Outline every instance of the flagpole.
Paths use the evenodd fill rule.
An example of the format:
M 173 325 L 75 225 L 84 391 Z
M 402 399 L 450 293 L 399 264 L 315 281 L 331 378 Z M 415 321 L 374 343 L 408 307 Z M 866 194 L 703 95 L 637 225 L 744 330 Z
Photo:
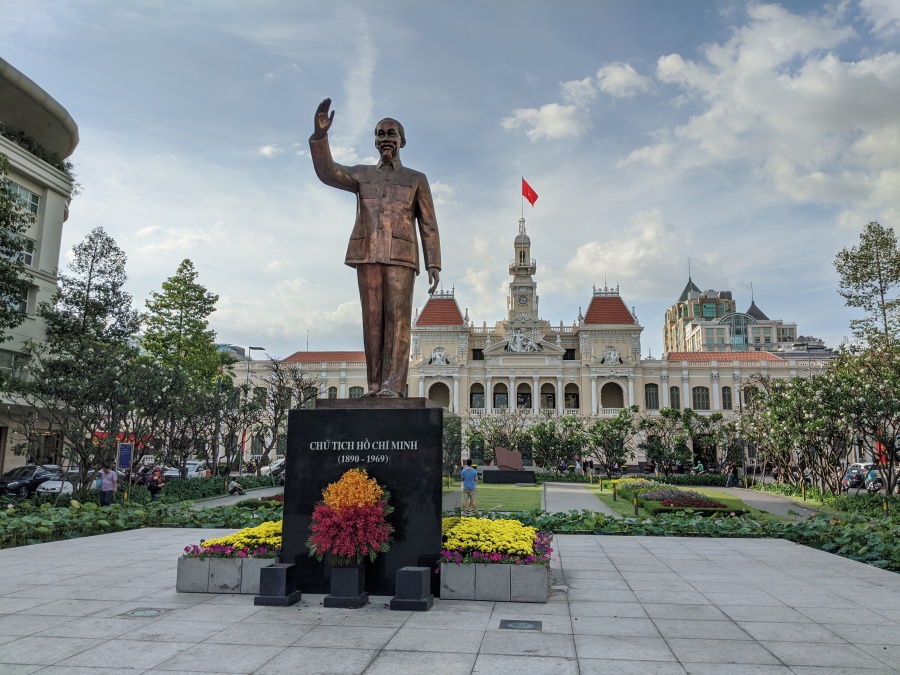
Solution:
M 520 191 L 522 192 L 520 199 L 521 199 L 521 217 L 524 218 L 524 202 L 525 200 L 524 191 Z M 524 176 L 522 176 L 521 179 L 524 184 Z

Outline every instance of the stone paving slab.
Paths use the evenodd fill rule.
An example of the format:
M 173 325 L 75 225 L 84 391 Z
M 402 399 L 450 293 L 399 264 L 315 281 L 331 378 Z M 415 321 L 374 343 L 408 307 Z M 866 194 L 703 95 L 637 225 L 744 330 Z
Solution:
M 185 545 L 229 532 L 225 530 L 146 529 L 0 551 L 0 672 L 81 675 L 116 673 L 367 673 L 449 674 L 523 672 L 571 674 L 604 673 L 783 674 L 900 673 L 900 576 L 782 540 L 705 539 L 561 535 L 556 538 L 552 566 L 555 588 L 547 604 L 436 600 L 431 612 L 390 612 L 387 597 L 372 597 L 369 605 L 357 610 L 324 608 L 321 595 L 305 595 L 300 604 L 285 608 L 253 606 L 253 596 L 174 593 L 176 562 Z M 500 631 L 500 620 L 541 620 L 542 631 Z M 165 610 L 154 618 L 131 617 L 126 613 L 141 606 Z

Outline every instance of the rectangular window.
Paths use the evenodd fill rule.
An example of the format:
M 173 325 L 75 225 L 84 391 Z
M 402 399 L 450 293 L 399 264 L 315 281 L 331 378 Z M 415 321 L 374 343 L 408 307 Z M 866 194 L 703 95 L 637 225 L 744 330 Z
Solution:
M 555 400 L 555 393 L 542 393 L 540 396 L 540 407 L 543 409 L 547 409 L 551 410 L 556 408 Z
M 680 400 L 680 389 L 676 386 L 672 386 L 674 387 L 670 387 L 670 407 L 674 409 L 680 409 L 681 405 Z
M 22 314 L 26 314 L 28 309 L 28 300 L 29 290 L 27 286 L 23 286 L 18 295 L 7 296 L 6 301 L 10 310 Z
M 356 386 L 349 389 L 349 398 L 354 399 L 361 398 L 364 393 L 363 387 Z
M 11 181 L 7 181 L 7 190 L 15 197 L 17 206 L 34 214 L 38 214 L 39 202 L 39 196 L 27 189 Z
M 517 393 L 517 409 L 531 409 L 532 405 L 532 400 L 531 393 L 525 392 L 527 393 Z
M 659 410 L 659 388 L 657 384 L 651 384 L 653 383 L 645 385 L 645 409 L 650 410 Z
M 765 344 L 771 344 L 771 338 L 770 336 L 766 336 L 764 339 Z
M 494 409 L 508 408 L 508 396 L 506 392 L 495 392 L 493 405 Z
M 472 356 L 472 361 L 484 361 L 484 356 L 483 349 L 473 349 Z
M 470 408 L 476 408 L 483 409 L 485 406 L 485 396 L 483 392 L 474 392 L 470 394 Z
M 575 349 L 565 349 L 565 354 L 564 352 L 563 360 L 576 360 L 576 358 Z
M 694 387 L 692 391 L 692 399 L 693 409 L 698 410 L 710 410 L 710 402 L 709 389 L 706 387 Z
M 716 318 L 716 305 L 713 303 L 703 303 L 703 318 Z
M 726 386 L 722 388 L 722 406 L 723 410 L 732 410 L 732 392 L 731 388 Z

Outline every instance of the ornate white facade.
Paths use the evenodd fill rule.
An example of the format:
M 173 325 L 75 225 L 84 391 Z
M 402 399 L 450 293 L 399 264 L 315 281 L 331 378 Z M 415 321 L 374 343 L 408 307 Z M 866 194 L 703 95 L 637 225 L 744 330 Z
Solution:
M 807 376 L 822 366 L 820 361 L 801 353 L 787 359 L 765 351 L 731 351 L 726 353 L 682 352 L 667 353 L 660 359 L 641 357 L 641 327 L 633 310 L 628 309 L 617 288 L 594 288 L 587 311 L 570 325 L 553 325 L 540 317 L 536 275 L 537 263 L 531 256 L 530 241 L 521 218 L 509 267 L 510 277 L 506 317 L 490 326 L 485 322 L 478 326 L 460 311 L 454 291 L 435 293 L 413 320 L 408 395 L 429 398 L 452 412 L 463 414 L 490 414 L 496 409 L 514 406 L 529 415 L 557 414 L 593 417 L 614 415 L 621 408 L 635 404 L 650 413 L 662 407 L 689 407 L 702 411 L 736 411 L 741 406 L 741 386 L 754 374 L 782 377 Z M 324 383 L 321 396 L 346 398 L 360 395 L 367 389 L 363 352 L 298 352 L 287 359 L 321 375 Z

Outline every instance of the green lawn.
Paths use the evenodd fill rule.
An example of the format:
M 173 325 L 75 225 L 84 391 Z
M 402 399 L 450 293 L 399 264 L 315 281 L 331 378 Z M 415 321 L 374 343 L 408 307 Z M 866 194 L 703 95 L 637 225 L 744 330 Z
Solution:
M 477 490 L 477 506 L 479 511 L 491 510 L 510 511 L 529 511 L 541 508 L 541 493 L 542 489 L 540 485 L 530 486 L 523 486 L 479 483 Z M 447 478 L 443 479 L 443 493 L 461 490 L 459 481 L 451 480 L 449 489 L 447 485 Z

